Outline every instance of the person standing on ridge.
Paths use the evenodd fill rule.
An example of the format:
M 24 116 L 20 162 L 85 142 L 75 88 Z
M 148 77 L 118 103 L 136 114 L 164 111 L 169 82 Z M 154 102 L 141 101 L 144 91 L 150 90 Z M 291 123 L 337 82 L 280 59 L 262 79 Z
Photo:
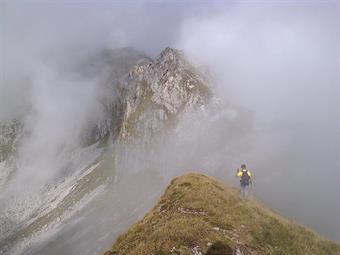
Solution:
M 241 164 L 241 169 L 238 168 L 236 172 L 236 176 L 239 177 L 240 177 L 241 195 L 244 200 L 248 195 L 249 191 L 249 187 L 252 183 L 252 178 L 251 180 L 252 174 L 249 170 L 248 171 L 245 164 Z

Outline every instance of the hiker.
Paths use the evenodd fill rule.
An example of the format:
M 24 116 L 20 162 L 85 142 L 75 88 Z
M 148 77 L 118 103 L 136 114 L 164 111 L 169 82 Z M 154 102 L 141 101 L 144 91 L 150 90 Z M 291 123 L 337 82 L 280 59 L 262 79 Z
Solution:
M 238 168 L 236 174 L 237 177 L 240 177 L 241 195 L 244 200 L 248 195 L 249 191 L 249 187 L 252 183 L 251 176 L 252 178 L 252 173 L 248 170 L 247 169 L 245 164 L 242 164 L 241 167 L 241 169 Z

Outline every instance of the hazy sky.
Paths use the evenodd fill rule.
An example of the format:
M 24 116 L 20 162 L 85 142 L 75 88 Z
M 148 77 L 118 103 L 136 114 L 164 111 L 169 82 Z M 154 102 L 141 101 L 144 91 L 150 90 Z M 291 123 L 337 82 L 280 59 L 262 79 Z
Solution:
M 0 121 L 20 114 L 22 108 L 29 106 L 35 110 L 28 123 L 34 123 L 35 134 L 47 133 L 58 144 L 71 138 L 68 130 L 72 130 L 100 108 L 96 99 L 96 80 L 71 80 L 61 71 L 99 49 L 134 46 L 153 57 L 168 45 L 185 50 L 193 61 L 209 67 L 215 75 L 218 95 L 228 101 L 250 110 L 254 115 L 255 137 L 252 145 L 253 154 L 244 160 L 257 172 L 258 192 L 263 198 L 284 211 L 300 218 L 307 214 L 305 222 L 311 225 L 315 221 L 320 231 L 340 241 L 340 216 L 339 187 L 340 172 L 339 153 L 340 135 L 339 118 L 340 114 L 339 85 L 339 1 L 12 1 L 0 0 Z M 40 137 L 34 145 L 38 152 L 44 147 L 46 135 Z M 60 123 L 68 123 L 62 128 L 55 128 Z M 320 221 L 319 215 L 324 215 Z

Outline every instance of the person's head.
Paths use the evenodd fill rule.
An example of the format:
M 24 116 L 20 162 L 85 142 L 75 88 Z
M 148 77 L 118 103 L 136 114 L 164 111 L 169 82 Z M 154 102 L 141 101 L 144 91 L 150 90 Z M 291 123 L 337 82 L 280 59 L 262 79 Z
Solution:
M 246 169 L 246 165 L 244 164 L 242 164 L 241 167 L 242 170 Z

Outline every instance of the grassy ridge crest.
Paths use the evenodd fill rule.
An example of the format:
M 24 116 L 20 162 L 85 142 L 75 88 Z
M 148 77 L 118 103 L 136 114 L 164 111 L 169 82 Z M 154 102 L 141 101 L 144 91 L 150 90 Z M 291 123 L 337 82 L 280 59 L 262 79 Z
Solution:
M 106 252 L 105 255 L 176 255 L 203 255 L 264 254 L 278 254 L 282 255 L 305 254 L 335 255 L 340 254 L 340 246 L 320 236 L 304 226 L 285 219 L 275 212 L 266 208 L 255 200 L 244 200 L 240 199 L 238 191 L 206 175 L 195 173 L 190 173 L 173 179 L 158 203 L 145 217 L 117 239 L 111 250 Z

